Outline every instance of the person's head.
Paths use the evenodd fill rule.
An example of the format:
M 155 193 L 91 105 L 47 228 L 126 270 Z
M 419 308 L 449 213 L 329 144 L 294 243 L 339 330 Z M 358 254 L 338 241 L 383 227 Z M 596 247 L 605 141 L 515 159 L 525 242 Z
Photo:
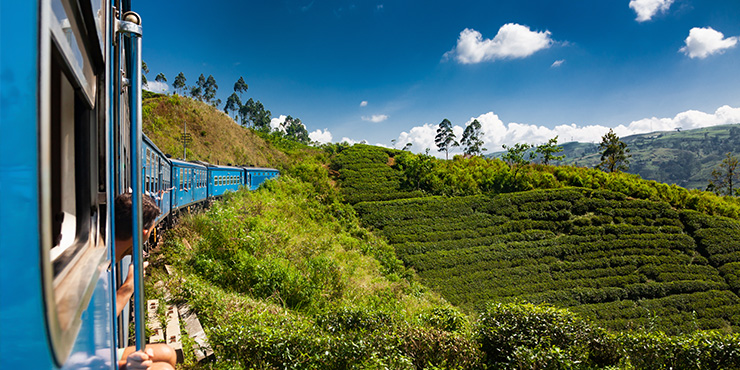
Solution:
M 115 199 L 115 229 L 116 253 L 119 259 L 123 256 L 130 253 L 132 238 L 133 223 L 132 214 L 132 193 L 124 193 L 119 195 Z M 142 212 L 143 236 L 146 238 L 153 227 L 157 216 L 160 214 L 160 210 L 152 198 L 147 195 L 142 195 Z

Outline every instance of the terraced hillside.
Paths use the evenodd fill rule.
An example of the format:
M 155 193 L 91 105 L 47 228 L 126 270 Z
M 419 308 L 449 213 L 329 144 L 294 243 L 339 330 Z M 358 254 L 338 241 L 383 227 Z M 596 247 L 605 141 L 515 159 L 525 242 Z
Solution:
M 418 272 L 424 283 L 440 293 L 450 302 L 467 310 L 478 311 L 489 301 L 523 301 L 555 304 L 592 319 L 599 325 L 610 329 L 657 328 L 673 333 L 704 329 L 740 330 L 740 224 L 737 220 L 674 207 L 665 201 L 631 198 L 620 192 L 578 187 L 564 187 L 499 194 L 484 194 L 461 197 L 412 197 L 417 194 L 406 193 L 406 199 L 357 202 L 355 207 L 363 223 L 384 235 L 403 261 Z M 366 178 L 384 182 L 371 176 L 378 170 L 363 172 L 360 162 L 352 172 L 367 173 Z M 398 179 L 395 198 L 403 198 L 403 181 Z M 388 158 L 379 157 L 374 165 L 383 164 L 389 172 Z

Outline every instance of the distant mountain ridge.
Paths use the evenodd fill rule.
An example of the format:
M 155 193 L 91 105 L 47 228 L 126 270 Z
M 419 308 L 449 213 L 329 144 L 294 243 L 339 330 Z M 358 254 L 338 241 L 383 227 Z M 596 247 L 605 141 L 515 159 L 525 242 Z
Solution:
M 740 150 L 740 124 L 729 124 L 698 129 L 647 133 L 622 137 L 621 140 L 627 144 L 631 155 L 628 173 L 638 174 L 644 179 L 670 184 L 674 184 L 691 189 L 705 189 L 711 177 L 711 173 L 722 161 L 728 152 L 738 154 Z M 561 144 L 566 159 L 554 163 L 594 168 L 600 161 L 599 143 L 568 142 Z M 503 152 L 489 154 L 490 157 L 499 157 Z

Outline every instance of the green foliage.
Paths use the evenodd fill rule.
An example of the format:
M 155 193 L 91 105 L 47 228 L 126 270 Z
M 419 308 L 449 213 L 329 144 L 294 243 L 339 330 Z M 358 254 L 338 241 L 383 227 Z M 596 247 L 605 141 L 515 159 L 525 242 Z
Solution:
M 626 171 L 629 167 L 630 150 L 624 142 L 610 129 L 609 132 L 602 137 L 602 141 L 599 146 L 599 151 L 601 155 L 601 162 L 598 167 L 607 172 Z
M 671 333 L 689 332 L 697 328 L 716 329 L 740 327 L 740 315 L 727 314 L 739 308 L 740 299 L 728 291 L 735 272 L 732 266 L 720 271 L 716 267 L 740 260 L 737 229 L 726 229 L 737 222 L 691 211 L 676 212 L 667 202 L 627 198 L 623 193 L 581 188 L 565 188 L 503 194 L 495 196 L 481 195 L 447 198 L 438 196 L 378 202 L 359 202 L 354 206 L 363 224 L 374 229 L 392 243 L 401 259 L 416 270 L 425 283 L 454 304 L 469 310 L 479 309 L 489 300 L 507 301 L 518 299 L 570 307 L 610 329 L 621 330 L 648 326 L 643 307 L 648 307 L 662 317 L 655 325 Z M 709 298 L 706 310 L 696 298 L 710 291 L 729 293 L 735 300 L 723 301 Z M 725 229 L 701 229 L 718 221 Z M 615 302 L 624 302 L 632 306 L 611 305 Z M 685 231 L 682 219 L 689 223 Z M 692 313 L 699 315 L 692 321 Z
M 204 214 L 184 219 L 184 225 L 170 232 L 163 250 L 165 262 L 173 265 L 177 275 L 171 277 L 165 276 L 167 288 L 179 299 L 187 301 L 198 314 L 218 358 L 213 366 L 227 368 L 283 368 L 294 369 L 382 368 L 403 369 L 428 368 L 479 368 L 482 355 L 475 340 L 469 318 L 433 296 L 412 280 L 388 245 L 359 227 L 354 210 L 348 205 L 318 199 L 316 189 L 327 180 L 326 174 L 309 163 L 295 167 L 275 181 L 268 182 L 256 192 L 231 193 Z M 309 181 L 297 181 L 292 174 Z
M 712 170 L 712 177 L 709 182 L 707 189 L 716 193 L 731 196 L 740 195 L 737 185 L 740 181 L 740 168 L 738 168 L 740 161 L 737 157 L 728 152 L 725 159 L 719 164 L 718 168 Z
M 547 142 L 536 147 L 535 152 L 542 156 L 542 162 L 544 165 L 548 165 L 550 161 L 559 161 L 565 158 L 565 155 L 558 156 L 554 154 L 564 151 L 562 147 L 557 145 L 558 135 Z
M 173 83 L 173 87 L 176 93 L 185 88 L 187 79 L 186 78 L 182 72 L 180 72 L 176 77 Z
M 449 149 L 453 147 L 459 146 L 459 143 L 455 140 L 456 138 L 454 133 L 452 129 L 452 125 L 450 121 L 445 118 L 439 125 L 435 139 L 435 143 L 437 146 L 440 152 L 444 151 L 448 160 Z
M 488 149 L 482 148 L 483 142 L 481 138 L 480 138 L 483 133 L 481 131 L 481 126 L 477 119 L 474 119 L 471 123 L 467 125 L 464 131 L 463 136 L 460 143 L 465 146 L 464 153 L 472 156 L 479 155 Z
M 351 204 L 364 201 L 395 199 L 422 196 L 420 191 L 408 191 L 402 188 L 402 181 L 410 181 L 403 178 L 402 173 L 391 167 L 394 160 L 397 166 L 404 166 L 409 165 L 401 159 L 411 154 L 395 150 L 360 144 L 341 150 L 332 160 L 330 170 L 336 171 L 345 201 Z M 400 157 L 398 153 L 403 153 Z
M 634 174 L 639 174 L 642 178 L 669 184 L 675 184 L 690 189 L 705 189 L 711 177 L 712 169 L 720 165 L 727 152 L 736 152 L 740 145 L 740 127 L 736 124 L 732 124 L 698 129 L 640 134 L 620 138 L 631 150 L 630 167 L 628 171 Z M 600 161 L 598 144 L 569 142 L 562 144 L 566 158 L 558 163 L 585 167 L 595 167 Z
M 498 304 L 489 305 L 481 315 L 479 321 L 479 338 L 489 367 L 511 369 L 583 369 L 616 365 L 619 359 L 619 355 L 604 333 L 568 311 L 547 306 L 537 306 L 529 304 Z
M 507 151 L 502 157 L 503 160 L 512 167 L 518 167 L 522 166 L 527 165 L 536 157 L 536 153 L 529 149 L 533 148 L 533 145 L 525 143 L 517 143 L 512 147 L 508 147 L 505 145 L 501 146 Z

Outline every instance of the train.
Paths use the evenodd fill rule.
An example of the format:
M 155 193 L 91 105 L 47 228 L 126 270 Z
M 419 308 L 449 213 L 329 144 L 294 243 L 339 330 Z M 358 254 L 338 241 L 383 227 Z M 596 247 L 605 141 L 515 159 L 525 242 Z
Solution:
M 162 211 L 157 222 L 166 224 L 182 211 L 241 188 L 254 189 L 264 182 L 279 175 L 276 169 L 231 165 L 227 166 L 170 158 L 142 133 L 141 96 L 142 87 L 141 48 L 145 27 L 129 0 L 0 0 L 0 217 L 0 358 L 0 369 L 22 368 L 39 369 L 117 369 L 117 351 L 129 342 L 128 314 L 116 313 L 116 289 L 126 277 L 129 262 L 134 265 L 134 299 L 129 309 L 133 311 L 136 348 L 144 345 L 143 252 L 146 242 L 142 236 L 141 211 L 143 196 L 152 196 Z M 127 192 L 133 193 L 133 256 L 117 262 L 114 248 L 115 196 Z
M 174 159 L 162 152 L 146 135 L 142 135 L 143 148 L 141 160 L 144 174 L 142 178 L 143 193 L 152 198 L 160 209 L 161 212 L 156 221 L 157 225 L 167 220 L 169 225 L 181 211 L 193 206 L 201 206 L 230 192 L 245 188 L 250 191 L 255 190 L 266 181 L 279 176 L 279 169 L 249 166 L 217 165 L 202 161 L 187 161 L 179 159 Z

